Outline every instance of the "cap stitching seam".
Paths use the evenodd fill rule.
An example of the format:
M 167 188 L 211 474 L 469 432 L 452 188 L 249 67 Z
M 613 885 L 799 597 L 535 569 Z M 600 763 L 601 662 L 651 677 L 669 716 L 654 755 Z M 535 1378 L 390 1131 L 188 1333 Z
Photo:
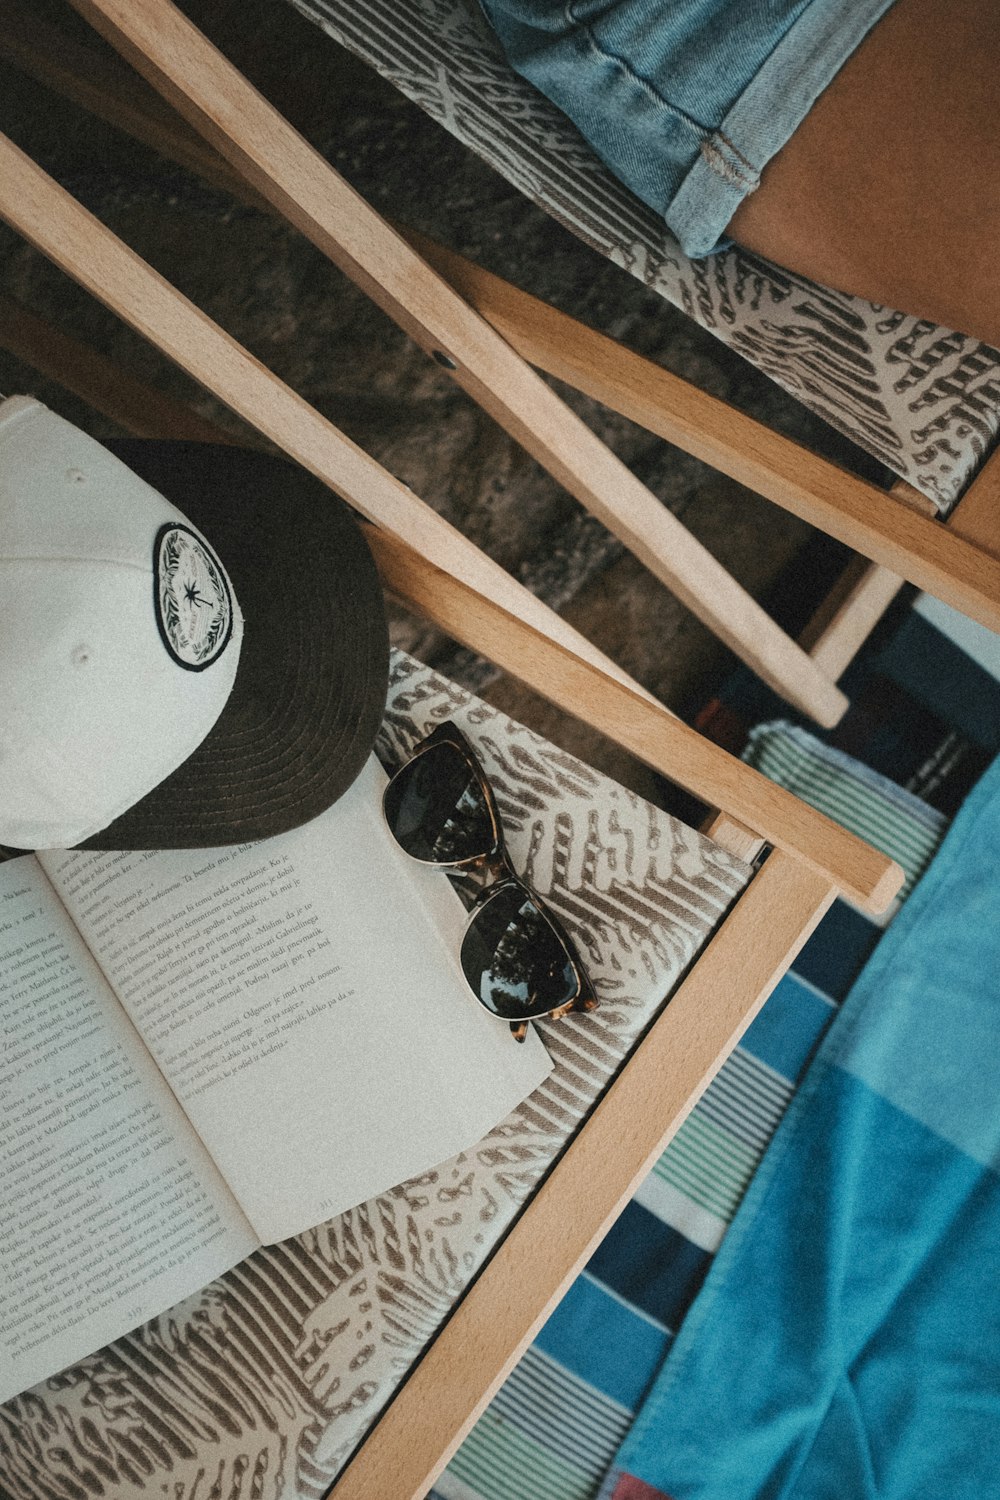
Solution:
M 106 556 L 72 556 L 33 554 L 13 554 L 0 552 L 0 562 L 21 563 L 25 562 L 78 564 L 97 563 L 147 573 L 151 572 L 151 566 Z

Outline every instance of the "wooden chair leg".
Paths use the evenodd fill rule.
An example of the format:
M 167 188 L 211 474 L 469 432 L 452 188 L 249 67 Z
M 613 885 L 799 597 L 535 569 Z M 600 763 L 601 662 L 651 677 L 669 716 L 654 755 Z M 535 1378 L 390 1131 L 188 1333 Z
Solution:
M 843 694 L 692 536 L 481 318 L 359 197 L 174 7 L 162 0 L 74 0 L 78 8 L 250 183 L 380 305 L 421 345 L 449 368 L 457 382 L 644 563 L 708 628 L 780 694 L 824 725 L 836 723 L 847 705 Z

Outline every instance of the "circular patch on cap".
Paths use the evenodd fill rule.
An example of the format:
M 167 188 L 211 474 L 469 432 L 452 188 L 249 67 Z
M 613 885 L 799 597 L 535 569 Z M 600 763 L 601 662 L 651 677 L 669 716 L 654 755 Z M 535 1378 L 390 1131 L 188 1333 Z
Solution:
M 167 523 L 158 531 L 154 544 L 154 596 L 157 624 L 168 653 L 180 666 L 193 671 L 204 670 L 220 657 L 232 636 L 233 606 L 229 586 L 221 566 L 205 542 L 189 528 L 181 524 Z

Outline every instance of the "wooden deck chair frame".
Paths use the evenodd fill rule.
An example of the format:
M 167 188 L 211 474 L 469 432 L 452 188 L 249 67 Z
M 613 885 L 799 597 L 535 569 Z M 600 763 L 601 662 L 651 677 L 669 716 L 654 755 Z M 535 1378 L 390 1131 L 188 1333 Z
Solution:
M 360 286 L 420 344 L 582 504 L 624 542 L 652 573 L 779 694 L 824 725 L 834 724 L 847 702 L 820 660 L 789 638 L 756 602 L 535 373 L 512 339 L 503 336 L 416 251 L 351 190 L 174 8 L 154 0 L 143 25 L 127 37 L 104 6 L 79 5 L 224 154 L 220 158 L 154 97 L 138 91 L 95 55 L 60 36 L 43 33 L 16 0 L 2 0 L 0 50 L 11 61 L 213 182 L 278 209 Z M 210 96 L 231 101 L 221 133 L 204 104 Z M 177 74 L 161 65 L 183 58 Z M 293 196 L 281 184 L 295 181 Z
M 901 480 L 888 493 L 804 449 L 683 381 L 439 246 L 409 235 L 421 258 L 410 256 L 387 227 L 165 0 L 73 0 L 78 8 L 197 126 L 201 136 L 99 55 L 41 27 L 15 0 L 0 0 L 0 53 L 33 76 L 213 182 L 263 206 L 267 200 L 301 229 L 429 351 L 453 367 L 455 377 L 769 684 L 821 724 L 835 723 L 846 703 L 833 685 L 906 579 L 991 628 L 1000 628 L 1000 454 L 987 462 L 945 524 L 933 517 L 930 502 Z M 821 602 L 796 647 L 553 394 L 510 359 L 512 350 L 537 369 L 553 374 L 846 543 L 859 553 L 829 597 Z M 456 298 L 427 271 L 430 265 L 460 295 Z M 281 182 L 296 181 L 291 199 Z
M 237 173 L 155 97 L 137 91 L 97 55 L 39 29 L 14 0 L 2 0 L 4 55 L 45 83 L 232 192 L 279 208 L 426 348 L 454 367 L 455 377 L 755 670 L 782 695 L 825 725 L 837 721 L 846 701 L 832 686 L 906 578 L 993 629 L 1000 627 L 1000 523 L 996 520 L 1000 454 L 984 466 L 943 529 L 926 498 L 900 480 L 888 494 L 772 432 L 683 381 L 439 246 L 410 235 L 423 260 L 407 259 L 385 225 L 169 4 L 148 0 L 138 7 L 108 0 L 74 0 L 75 5 L 178 106 L 237 168 Z M 551 392 L 509 362 L 511 348 L 536 368 L 564 380 L 856 549 L 859 555 L 794 645 Z M 315 213 L 314 179 L 326 183 L 327 213 Z M 461 295 L 455 300 L 426 273 L 429 264 Z M 279 186 L 290 172 L 298 175 L 294 203 Z M 507 349 L 474 314 L 504 337 Z
M 370 518 L 369 535 L 386 587 L 402 601 L 717 810 L 710 827 L 717 841 L 748 858 L 766 845 L 768 853 L 752 881 L 603 1098 L 330 1491 L 337 1500 L 422 1496 L 720 1065 L 837 893 L 872 911 L 885 908 L 899 888 L 903 874 L 892 862 L 688 728 L 603 665 L 584 641 L 511 580 L 207 318 L 9 143 L 0 139 L 0 216 L 256 428 Z M 34 334 L 45 360 L 74 364 L 79 393 L 120 402 L 128 382 L 108 379 L 107 369 L 54 334 L 45 343 L 36 324 Z M 206 425 L 137 392 L 127 424 L 149 435 L 213 437 Z

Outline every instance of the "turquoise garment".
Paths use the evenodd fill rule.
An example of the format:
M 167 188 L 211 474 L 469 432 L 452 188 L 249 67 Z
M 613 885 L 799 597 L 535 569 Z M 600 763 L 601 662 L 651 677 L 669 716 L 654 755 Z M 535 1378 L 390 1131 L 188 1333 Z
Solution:
M 758 185 L 762 168 L 787 141 L 825 87 L 892 1 L 886 0 L 665 0 L 480 0 L 513 66 L 565 112 L 614 173 L 664 218 L 688 256 L 701 256 L 723 246 L 728 222 L 744 197 Z
M 773 1139 L 656 1380 L 620 1450 L 609 1496 L 668 1495 L 675 1500 L 857 1500 L 989 1500 L 1000 1495 L 1000 1044 L 1000 762 L 995 762 L 965 803 L 933 863 L 853 986 Z

